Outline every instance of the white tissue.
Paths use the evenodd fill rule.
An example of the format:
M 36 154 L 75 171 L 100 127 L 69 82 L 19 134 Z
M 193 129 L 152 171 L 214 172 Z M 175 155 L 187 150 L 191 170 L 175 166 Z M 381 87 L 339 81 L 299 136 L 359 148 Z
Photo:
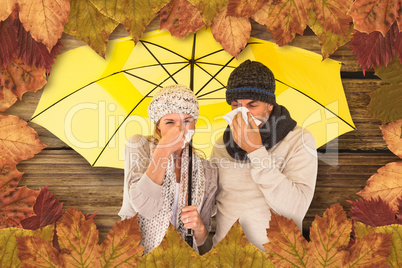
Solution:
M 242 113 L 242 117 L 248 126 L 250 126 L 249 123 L 247 113 L 249 110 L 245 107 L 237 107 L 239 108 L 235 109 L 228 113 L 223 116 L 223 119 L 230 125 L 231 125 L 234 117 L 239 111 Z M 251 115 L 255 122 L 257 126 L 262 122 L 253 116 Z
M 194 135 L 195 131 L 196 130 L 187 130 L 187 133 L 185 134 L 184 141 L 182 148 L 185 148 L 186 143 L 190 142 L 193 135 Z

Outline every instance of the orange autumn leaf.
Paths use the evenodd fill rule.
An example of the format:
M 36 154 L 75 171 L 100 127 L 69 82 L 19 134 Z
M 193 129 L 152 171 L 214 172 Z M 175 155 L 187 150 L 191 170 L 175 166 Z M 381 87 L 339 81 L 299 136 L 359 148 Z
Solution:
M 1 156 L 0 159 L 0 228 L 13 227 L 19 226 L 21 220 L 30 216 L 33 214 L 33 206 L 40 191 L 31 190 L 26 187 L 17 187 L 20 180 L 23 174 L 16 169 L 16 164 L 10 156 Z
M 391 122 L 386 125 L 380 126 L 383 136 L 383 138 L 387 144 L 388 147 L 390 151 L 391 151 L 396 155 L 402 158 L 402 119 L 401 119 L 394 122 Z
M 242 18 L 232 17 L 227 15 L 227 9 L 225 8 L 217 16 L 212 23 L 211 27 L 211 31 L 216 41 L 218 41 L 227 52 L 236 58 L 243 48 L 247 45 L 247 41 L 250 36 L 251 24 L 248 17 L 240 17 Z
M 272 33 L 275 43 L 280 46 L 284 46 L 290 43 L 295 37 L 297 33 L 302 36 L 309 20 L 308 10 L 311 4 L 309 1 L 303 0 L 289 1 L 291 0 L 279 0 L 278 2 L 270 4 L 270 2 L 262 7 L 259 11 L 255 13 L 252 17 L 258 23 L 266 26 L 268 31 Z
M 180 38 L 184 38 L 190 33 L 195 32 L 204 26 L 204 22 L 200 13 L 198 9 L 193 5 L 186 0 L 173 0 L 163 8 L 160 12 L 160 29 L 168 29 L 172 36 Z
M 311 255 L 310 263 L 311 267 L 342 267 L 342 260 L 345 256 L 346 252 L 340 249 L 346 248 L 349 243 L 352 226 L 351 220 L 347 219 L 346 214 L 342 207 L 338 204 L 334 204 L 328 209 L 324 213 L 323 217 L 316 216 L 312 224 L 310 231 L 310 241 L 309 243 Z
M 137 215 L 135 217 L 119 222 L 114 225 L 104 241 L 99 248 L 98 267 L 115 267 L 122 266 L 133 267 L 139 262 L 144 250 L 144 247 L 139 245 L 141 238 L 141 233 L 139 230 Z
M 35 92 L 43 87 L 46 83 L 46 69 L 42 67 L 32 67 L 25 65 L 21 59 L 15 58 L 10 62 L 9 62 L 6 68 L 0 68 L 0 92 L 3 88 L 10 91 L 20 99 L 21 99 L 23 94 L 28 91 Z
M 398 21 L 399 25 L 399 31 L 402 31 L 401 16 L 400 9 L 402 8 L 400 0 L 376 0 L 372 1 L 362 0 L 356 0 L 351 7 L 348 13 L 353 19 L 355 29 L 361 32 L 368 33 L 375 31 L 380 31 L 384 37 L 388 31 L 395 21 Z
M 207 253 L 203 257 L 207 258 L 214 266 L 219 267 L 275 267 L 266 254 L 248 241 L 240 225 L 239 220 L 233 224 L 233 225 L 224 238 Z
M 293 220 L 290 220 L 285 217 L 272 213 L 271 214 L 270 226 L 267 230 L 267 234 L 269 242 L 263 245 L 267 253 L 270 260 L 278 267 L 307 267 L 309 256 L 307 251 L 308 243 L 304 238 Z
M 361 191 L 356 193 L 368 201 L 371 198 L 381 197 L 381 199 L 389 203 L 395 212 L 397 210 L 398 202 L 398 198 L 402 198 L 402 161 L 398 162 L 393 162 L 386 165 L 377 170 L 377 173 L 371 176 L 367 181 L 367 186 Z
M 21 119 L 16 116 L 10 115 L 4 115 L 0 114 L 0 152 L 5 155 L 9 155 L 16 163 L 31 158 L 36 154 L 42 151 L 43 148 L 48 147 L 38 139 L 38 135 L 35 130 L 28 126 L 27 127 L 27 122 Z
M 271 0 L 229 0 L 228 6 L 227 9 L 227 14 L 230 16 L 239 17 L 243 17 L 247 16 L 249 17 L 253 15 L 259 10 L 266 4 L 270 1 L 273 1 Z
M 25 267 L 66 267 L 61 264 L 58 257 L 59 253 L 49 242 L 39 237 L 30 236 L 23 237 L 17 238 L 18 257 Z
M 0 90 L 0 95 L 3 93 L 3 98 L 2 100 L 0 96 L 0 100 L 0 112 L 2 112 L 6 110 L 14 104 L 18 99 L 16 95 L 12 93 L 11 89 L 3 88 L 3 91 Z

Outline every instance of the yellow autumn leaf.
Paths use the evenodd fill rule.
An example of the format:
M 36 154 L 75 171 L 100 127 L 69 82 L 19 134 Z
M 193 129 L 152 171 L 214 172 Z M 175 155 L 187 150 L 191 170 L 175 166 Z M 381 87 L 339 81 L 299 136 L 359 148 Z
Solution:
M 214 267 L 202 256 L 198 254 L 182 239 L 180 235 L 172 225 L 170 225 L 160 245 L 141 258 L 141 261 L 135 266 L 138 268 L 144 267 L 146 268 L 153 267 L 157 268 L 162 267 L 192 267 L 196 268 L 201 267 Z
M 386 262 L 390 267 L 402 267 L 402 225 L 400 224 L 386 225 L 388 226 L 373 227 L 359 222 L 355 222 L 355 233 L 357 238 L 361 238 L 368 234 L 380 233 L 389 234 L 393 234 L 392 237 L 391 252 Z
M 228 0 L 188 0 L 188 1 L 199 9 L 205 23 L 207 27 L 209 27 L 214 19 L 221 10 L 228 4 Z
M 146 26 L 155 18 L 157 14 L 170 0 L 107 0 L 109 1 L 101 0 L 90 0 L 100 12 L 107 16 L 124 25 L 127 30 L 135 42 L 138 42 Z
M 70 0 L 71 7 L 70 18 L 64 28 L 64 32 L 71 35 L 87 44 L 98 54 L 103 57 L 104 57 L 106 50 L 106 45 L 110 35 L 119 23 L 112 19 L 104 15 L 88 0 Z
M 368 201 L 371 198 L 376 198 L 378 195 L 383 200 L 389 203 L 395 212 L 398 210 L 397 205 L 397 199 L 402 196 L 402 161 L 398 162 L 393 162 L 386 165 L 377 170 L 377 173 L 371 176 L 367 181 L 367 186 L 361 191 L 356 193 Z
M 16 237 L 33 236 L 40 237 L 49 242 L 52 241 L 54 233 L 54 227 L 52 224 L 41 229 L 33 231 L 34 230 L 28 230 L 14 227 L 10 228 L 0 229 L 0 261 L 1 267 L 21 267 L 21 263 L 18 257 L 18 253 L 17 246 Z
M 249 242 L 246 237 L 238 221 L 233 224 L 233 225 L 226 235 L 216 246 L 203 256 L 213 263 L 217 267 L 275 267 L 273 263 L 269 260 L 267 254 L 262 251 Z

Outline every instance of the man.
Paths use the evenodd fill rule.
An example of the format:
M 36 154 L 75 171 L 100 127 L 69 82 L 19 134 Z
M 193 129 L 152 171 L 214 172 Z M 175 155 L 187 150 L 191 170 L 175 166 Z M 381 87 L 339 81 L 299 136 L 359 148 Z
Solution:
M 214 246 L 225 236 L 231 227 L 238 219 L 249 242 L 264 251 L 263 244 L 268 242 L 266 231 L 269 226 L 272 211 L 295 221 L 301 231 L 302 221 L 308 209 L 313 197 L 317 173 L 317 157 L 315 140 L 311 133 L 297 125 L 286 108 L 277 104 L 275 96 L 275 81 L 273 73 L 264 65 L 258 62 L 247 60 L 238 66 L 230 75 L 227 86 L 226 97 L 227 102 L 234 110 L 241 106 L 249 110 L 248 116 L 249 126 L 243 119 L 240 112 L 235 116 L 232 123 L 226 130 L 223 136 L 217 140 L 211 155 L 211 160 L 219 169 L 219 183 L 216 201 L 217 207 L 217 224 L 216 233 L 213 239 Z M 252 116 L 262 122 L 258 127 L 253 120 Z

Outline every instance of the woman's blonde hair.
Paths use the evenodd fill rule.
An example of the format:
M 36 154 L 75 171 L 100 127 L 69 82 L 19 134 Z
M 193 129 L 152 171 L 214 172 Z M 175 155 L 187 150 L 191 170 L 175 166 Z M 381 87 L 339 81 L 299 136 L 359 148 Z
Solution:
M 158 128 L 160 121 L 160 119 L 155 125 L 153 133 L 153 135 L 148 136 L 147 139 L 152 142 L 156 145 L 157 145 L 162 137 L 160 129 Z M 193 152 L 197 153 L 200 157 L 205 158 L 206 158 L 206 156 L 204 152 L 198 149 L 193 146 L 192 145 Z

